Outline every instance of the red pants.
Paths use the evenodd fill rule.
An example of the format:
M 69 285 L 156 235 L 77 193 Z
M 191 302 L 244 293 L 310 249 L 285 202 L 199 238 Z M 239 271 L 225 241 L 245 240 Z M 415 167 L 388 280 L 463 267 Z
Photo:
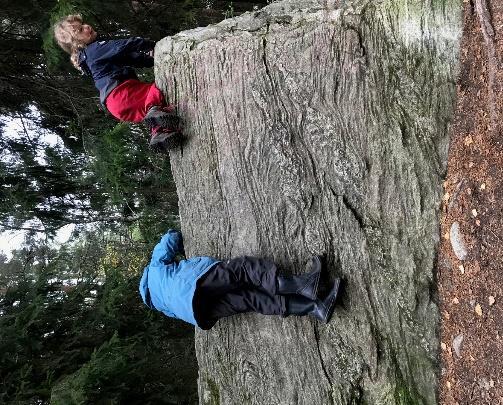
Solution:
M 149 109 L 153 106 L 162 106 L 166 105 L 164 96 L 160 90 L 156 87 L 155 83 L 147 83 L 134 79 L 130 79 L 118 85 L 106 98 L 106 107 L 113 116 L 120 120 L 130 122 L 139 122 L 143 120 Z

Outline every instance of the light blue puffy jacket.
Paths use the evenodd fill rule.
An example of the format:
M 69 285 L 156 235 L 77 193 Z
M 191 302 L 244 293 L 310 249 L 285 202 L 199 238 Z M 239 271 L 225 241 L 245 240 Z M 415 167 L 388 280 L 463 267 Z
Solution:
M 193 301 L 197 280 L 220 261 L 209 257 L 196 257 L 181 261 L 177 264 L 174 260 L 177 254 L 183 252 L 183 243 L 182 234 L 175 230 L 169 230 L 162 238 L 160 242 L 155 246 L 150 263 L 145 269 L 140 282 L 139 290 L 144 303 L 151 308 L 159 310 L 169 317 L 180 319 L 197 326 L 196 320 L 194 316 Z

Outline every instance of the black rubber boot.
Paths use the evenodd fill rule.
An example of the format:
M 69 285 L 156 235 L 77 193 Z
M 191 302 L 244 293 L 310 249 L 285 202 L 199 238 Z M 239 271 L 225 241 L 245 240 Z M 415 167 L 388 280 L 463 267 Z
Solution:
M 300 316 L 309 315 L 325 323 L 328 323 L 333 313 L 341 279 L 336 279 L 332 288 L 324 299 L 310 300 L 301 295 L 294 295 L 285 297 L 285 303 L 286 309 L 285 316 L 294 315 Z
M 277 275 L 277 287 L 278 285 L 277 293 L 280 295 L 288 295 L 292 294 L 297 295 L 301 295 L 311 300 L 315 300 L 317 297 L 318 287 L 320 279 L 322 265 L 319 257 L 313 256 L 306 266 L 307 273 L 299 275 Z

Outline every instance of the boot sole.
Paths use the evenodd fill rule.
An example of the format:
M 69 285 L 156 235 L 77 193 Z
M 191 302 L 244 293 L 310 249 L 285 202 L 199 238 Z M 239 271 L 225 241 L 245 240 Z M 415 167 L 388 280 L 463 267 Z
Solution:
M 154 137 L 154 142 L 150 141 L 149 145 L 150 149 L 156 152 L 161 152 L 176 148 L 178 146 L 182 143 L 183 137 L 180 132 L 171 132 L 167 133 L 162 133 Z

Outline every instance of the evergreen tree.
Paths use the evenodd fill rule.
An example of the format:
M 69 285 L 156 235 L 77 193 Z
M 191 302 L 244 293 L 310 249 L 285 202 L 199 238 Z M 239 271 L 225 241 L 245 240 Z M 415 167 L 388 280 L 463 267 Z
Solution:
M 2 159 L 0 163 L 0 175 L 2 186 L 0 193 L 0 228 L 9 229 L 19 229 L 25 227 L 27 221 L 37 221 L 31 228 L 51 234 L 67 223 L 87 223 L 111 218 L 111 208 L 106 206 L 107 193 L 96 186 L 96 182 L 92 173 L 81 171 L 87 166 L 85 155 L 72 153 L 65 148 L 57 146 L 47 146 L 40 142 L 38 134 L 33 132 L 27 132 L 19 138 L 4 138 L 0 140 Z
M 139 271 L 147 259 L 150 250 L 128 238 L 118 238 L 112 235 L 86 235 L 74 244 L 58 251 L 50 248 L 43 243 L 33 241 L 30 245 L 16 252 L 12 263 L 22 266 L 15 277 L 4 275 L 0 289 L 6 289 L 0 300 L 0 378 L 2 382 L 0 402 L 5 404 L 24 403 L 58 403 L 64 404 L 91 403 L 189 403 L 196 402 L 196 380 L 197 374 L 193 343 L 193 329 L 150 310 L 140 300 L 138 290 Z M 0 266 L 2 273 L 6 266 Z

